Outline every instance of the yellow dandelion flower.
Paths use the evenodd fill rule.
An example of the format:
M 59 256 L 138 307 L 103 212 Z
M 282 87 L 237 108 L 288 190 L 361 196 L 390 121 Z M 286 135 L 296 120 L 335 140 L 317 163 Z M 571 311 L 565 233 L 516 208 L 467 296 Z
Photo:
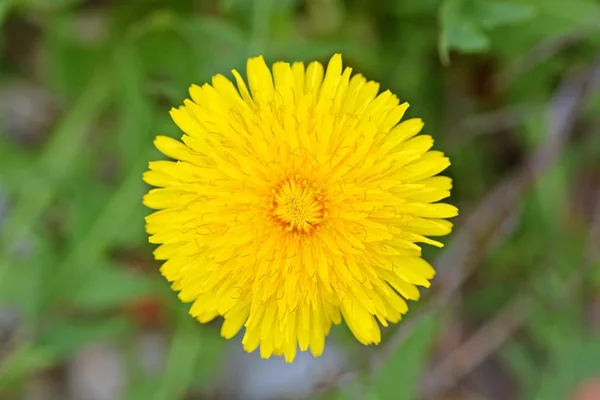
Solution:
M 175 161 L 151 161 L 143 179 L 154 187 L 144 198 L 144 204 L 157 211 L 146 218 L 150 243 L 160 244 L 154 254 L 156 259 L 165 261 L 160 270 L 183 301 L 193 303 L 189 313 L 203 323 L 223 316 L 222 337 L 231 338 L 244 328 L 243 348 L 250 353 L 259 347 L 262 358 L 281 354 L 290 363 L 299 349 L 320 356 L 332 325 L 345 322 L 358 340 L 365 345 L 380 343 L 380 326 L 398 322 L 407 310 L 406 300 L 418 300 L 418 286 L 428 287 L 436 272 L 421 256 L 420 243 L 443 245 L 427 237 L 449 234 L 453 224 L 443 219 L 458 215 L 455 206 L 436 202 L 450 195 L 451 178 L 435 176 L 449 166 L 449 160 L 440 151 L 431 151 L 434 139 L 425 135 L 417 136 L 424 124 L 419 118 L 400 121 L 409 105 L 388 91 L 378 94 L 379 84 L 343 68 L 341 55 L 335 54 L 325 70 L 321 63 L 275 63 L 270 71 L 262 57 L 251 58 L 247 64 L 248 87 L 238 72 L 232 70 L 237 87 L 223 75 L 213 76 L 211 84 L 190 87 L 191 99 L 170 114 L 184 134 L 180 141 L 159 135 L 155 141 L 156 148 Z

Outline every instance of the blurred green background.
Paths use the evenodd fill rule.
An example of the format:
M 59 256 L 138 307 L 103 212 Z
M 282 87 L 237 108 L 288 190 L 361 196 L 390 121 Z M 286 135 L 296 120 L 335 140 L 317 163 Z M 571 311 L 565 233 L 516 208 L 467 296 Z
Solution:
M 600 2 L 591 0 L 203 0 L 0 0 L 0 400 L 233 399 L 309 398 L 386 400 L 435 399 L 600 400 L 600 101 Z M 334 332 L 324 359 L 299 358 L 293 367 L 240 354 L 239 338 L 227 343 L 219 337 L 219 323 L 202 326 L 193 321 L 159 274 L 145 235 L 142 174 L 149 160 L 161 157 L 151 146 L 156 134 L 179 135 L 167 112 L 186 97 L 189 84 L 207 82 L 212 74 L 244 69 L 247 57 L 263 53 L 268 61 L 326 60 L 335 52 L 343 52 L 344 62 L 412 104 L 409 115 L 422 117 L 438 148 L 450 155 L 455 186 L 451 201 L 462 210 L 445 249 L 424 252 L 440 271 L 430 291 L 399 326 L 386 330 L 382 347 L 363 349 L 352 344 L 342 326 Z

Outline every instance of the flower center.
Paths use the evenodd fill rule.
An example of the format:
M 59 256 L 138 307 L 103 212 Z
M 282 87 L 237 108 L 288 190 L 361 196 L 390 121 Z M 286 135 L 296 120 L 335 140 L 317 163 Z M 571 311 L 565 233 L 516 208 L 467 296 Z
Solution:
M 325 215 L 323 198 L 315 187 L 315 185 L 309 185 L 307 181 L 301 181 L 290 179 L 282 183 L 277 189 L 273 190 L 273 194 L 271 204 L 271 211 L 275 220 L 281 224 L 284 229 L 288 231 L 309 232 L 319 223 L 324 219 Z

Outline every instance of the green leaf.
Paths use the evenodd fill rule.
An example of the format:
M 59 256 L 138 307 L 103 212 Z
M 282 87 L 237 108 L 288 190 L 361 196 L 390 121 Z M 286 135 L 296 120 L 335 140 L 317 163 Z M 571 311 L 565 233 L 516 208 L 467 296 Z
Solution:
M 143 400 L 154 399 L 155 397 L 157 385 L 160 382 L 154 377 L 146 377 L 142 379 L 133 380 L 127 389 L 127 394 L 122 398 L 129 400 Z
M 139 159 L 139 153 L 148 147 L 147 144 L 152 141 L 157 132 L 153 132 L 154 120 L 152 107 L 149 96 L 144 93 L 144 86 L 147 80 L 137 49 L 130 41 L 124 41 L 116 45 L 113 67 L 115 76 L 117 99 L 121 113 L 121 124 L 117 146 L 125 168 L 128 168 Z
M 377 375 L 370 392 L 370 396 L 375 399 L 382 400 L 412 400 L 417 398 L 420 375 L 427 361 L 429 352 L 432 346 L 437 328 L 437 320 L 436 315 L 432 314 L 422 319 L 416 326 L 410 337 L 399 347 L 390 356 L 386 363 L 381 370 L 377 371 Z
M 6 279 L 0 279 L 0 304 L 6 304 L 17 307 L 23 314 L 25 324 L 37 324 L 37 320 L 42 317 L 41 312 L 41 308 L 44 304 L 43 292 L 48 281 L 51 277 L 52 270 L 48 266 L 54 265 L 58 259 L 58 255 L 55 246 L 41 235 L 29 236 L 28 246 L 24 246 L 35 250 L 25 257 L 24 257 L 13 264 L 7 265 L 6 274 Z
M 431 15 L 435 13 L 439 6 L 440 0 L 422 0 L 420 1 L 404 1 L 390 2 L 388 3 L 399 16 L 418 17 L 423 16 L 427 16 Z
M 82 3 L 84 0 L 15 0 L 23 6 L 34 9 L 37 11 L 55 11 L 69 7 L 75 5 Z
M 375 69 L 380 68 L 380 64 L 373 62 L 378 58 L 375 49 L 367 48 L 363 45 L 346 39 L 324 39 L 316 38 L 310 41 L 298 40 L 291 38 L 275 38 L 269 43 L 268 58 L 275 60 L 284 59 L 284 60 L 309 62 L 315 60 L 327 60 L 334 53 L 339 52 L 343 54 L 345 59 L 352 59 L 361 64 L 363 68 L 370 68 Z
M 131 167 L 130 171 L 122 183 L 109 199 L 86 234 L 75 246 L 70 248 L 62 263 L 54 268 L 54 278 L 45 290 L 49 306 L 52 300 L 57 301 L 67 301 L 78 295 L 77 291 L 81 290 L 81 286 L 101 262 L 105 251 L 114 241 L 116 236 L 122 227 L 135 222 L 131 220 L 132 213 L 137 209 L 143 208 L 140 201 L 143 190 L 143 183 L 140 177 L 145 166 L 149 151 L 140 153 L 140 159 Z
M 119 159 L 126 170 L 134 166 L 136 162 L 140 162 L 140 153 L 147 149 L 157 134 L 165 134 L 159 130 L 158 119 L 162 117 L 166 119 L 169 115 L 166 107 L 158 110 L 151 102 L 152 98 L 146 91 L 147 85 L 150 80 L 142 62 L 138 49 L 131 41 L 124 41 L 116 45 L 113 67 L 115 74 L 116 89 L 120 113 L 116 147 Z M 137 223 L 124 224 L 113 239 L 122 246 L 134 247 L 147 243 L 147 239 L 142 221 L 147 213 L 146 207 L 139 206 L 131 209 L 129 220 Z M 167 86 L 174 87 L 172 83 L 168 81 Z M 137 202 L 141 203 L 141 192 Z
M 62 199 L 65 203 L 66 210 L 64 220 L 64 226 L 67 242 L 69 247 L 74 247 L 88 231 L 110 197 L 110 193 L 111 189 L 97 179 L 93 170 L 93 164 L 91 160 L 94 156 L 94 152 L 87 149 L 82 149 L 82 154 L 87 159 L 83 159 L 78 162 L 78 168 L 74 170 L 69 180 L 63 185 Z
M 194 17 L 183 20 L 179 25 L 178 29 L 182 36 L 185 37 L 192 51 L 192 55 L 199 71 L 195 78 L 199 80 L 206 80 L 216 73 L 226 73 L 234 68 L 243 70 L 245 66 L 248 43 L 248 34 L 230 21 L 221 18 L 209 17 Z
M 471 53 L 483 51 L 488 49 L 490 44 L 488 37 L 483 32 L 474 22 L 468 21 L 462 21 L 461 23 L 453 26 L 446 32 L 446 39 L 450 44 L 450 45 L 456 49 L 466 53 Z
M 111 264 L 106 263 L 98 265 L 90 271 L 90 273 L 82 287 L 73 299 L 74 303 L 78 309 L 92 310 L 97 311 L 111 309 L 127 303 L 136 299 L 156 293 L 156 283 L 147 276 L 132 272 Z
M 1 27 L 8 13 L 12 7 L 13 5 L 13 0 L 2 0 L 4 1 L 0 1 L 0 27 Z
M 46 58 L 46 68 L 44 72 L 50 87 L 68 100 L 73 101 L 83 85 L 94 77 L 95 68 L 105 55 L 103 46 L 94 46 L 89 43 L 81 42 L 76 26 L 75 14 L 64 12 L 51 13 L 52 17 L 48 19 L 49 28 L 44 31 L 45 35 L 43 42 Z
M 489 46 L 489 40 L 476 23 L 470 17 L 467 12 L 464 0 L 446 0 L 441 5 L 439 14 L 441 29 L 441 34 L 439 42 L 439 52 L 443 63 L 448 64 L 450 50 L 455 49 L 465 52 L 476 52 L 486 50 Z
M 35 344 L 25 344 L 18 348 L 5 359 L 0 366 L 0 388 L 14 385 L 27 378 L 31 372 L 54 365 L 67 357 L 80 347 L 88 343 L 100 340 L 114 340 L 131 331 L 132 324 L 123 317 L 114 317 L 108 319 L 84 322 L 64 320 L 56 322 L 44 333 L 38 339 Z
M 477 1 L 472 4 L 471 16 L 473 20 L 478 22 L 480 26 L 486 29 L 491 29 L 502 26 L 516 24 L 526 22 L 532 19 L 536 14 L 536 9 L 533 5 L 503 1 Z
M 37 160 L 27 171 L 28 179 L 23 181 L 17 191 L 15 206 L 4 223 L 0 240 L 0 281 L 4 280 L 3 274 L 13 262 L 9 256 L 12 251 L 13 246 L 27 240 L 38 225 L 39 219 L 54 199 L 59 188 L 56 184 L 67 177 L 74 167 L 88 127 L 94 122 L 108 100 L 111 86 L 101 65 L 83 92 L 50 136 L 51 140 Z
M 167 358 L 165 369 L 155 400 L 170 400 L 182 398 L 191 384 L 194 378 L 195 367 L 201 353 L 203 345 L 200 325 L 186 313 L 179 316 L 179 322 L 171 342 L 170 349 Z
M 522 383 L 522 392 L 529 393 L 535 392 L 539 386 L 540 378 L 542 373 L 539 366 L 536 362 L 531 350 L 526 346 L 514 340 L 505 344 L 500 351 L 499 358 L 500 356 L 502 362 L 506 364 L 514 375 L 519 377 L 519 381 Z M 524 396 L 520 398 L 530 398 L 533 396 Z
M 536 395 L 528 397 L 537 400 L 558 400 L 565 399 L 578 383 L 596 376 L 600 373 L 600 341 L 597 337 L 565 336 L 560 347 L 556 348 L 555 352 L 551 353 L 550 366 L 546 369 L 538 387 Z
M 489 49 L 490 41 L 485 31 L 502 26 L 526 22 L 535 16 L 535 10 L 534 6 L 504 1 L 455 0 L 445 0 L 440 7 L 440 17 L 441 33 L 439 45 L 440 56 L 444 63 L 448 63 L 450 49 L 455 49 L 465 53 L 471 53 L 482 52 Z
M 43 346 L 24 345 L 20 347 L 13 352 L 9 354 L 7 358 L 3 360 L 0 366 L 0 389 L 18 384 L 21 380 L 26 379 L 29 374 L 33 371 L 50 366 L 55 362 L 56 356 L 54 351 L 50 348 Z
M 523 2 L 533 6 L 546 16 L 551 16 L 556 17 L 560 20 L 569 22 L 576 25 L 586 25 L 592 27 L 600 28 L 597 21 L 600 16 L 600 4 L 594 0 L 573 0 L 569 1 L 557 0 L 523 0 Z M 551 19 L 545 18 L 546 20 L 551 21 Z
M 133 326 L 125 317 L 112 317 L 107 319 L 84 321 L 63 320 L 55 322 L 46 333 L 42 335 L 38 342 L 42 346 L 47 349 L 51 350 L 54 355 L 58 360 L 67 357 L 77 349 L 89 343 L 98 341 L 111 340 L 115 340 L 125 335 L 129 332 L 132 332 Z

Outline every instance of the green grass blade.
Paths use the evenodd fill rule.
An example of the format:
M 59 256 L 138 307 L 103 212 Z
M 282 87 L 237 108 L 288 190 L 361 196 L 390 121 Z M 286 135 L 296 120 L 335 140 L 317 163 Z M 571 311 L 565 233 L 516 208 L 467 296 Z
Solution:
M 157 394 L 154 398 L 156 400 L 175 400 L 182 399 L 194 376 L 194 371 L 202 349 L 202 343 L 198 324 L 187 313 L 183 313 L 179 318 L 179 322 L 174 333 L 167 358 L 165 370 Z
M 111 85 L 107 75 L 102 68 L 99 73 L 82 93 L 79 99 L 72 107 L 50 136 L 51 140 L 40 158 L 38 163 L 31 168 L 27 178 L 15 195 L 15 205 L 4 224 L 0 238 L 0 281 L 10 262 L 10 254 L 13 246 L 28 238 L 33 231 L 43 213 L 52 202 L 59 187 L 57 183 L 67 177 L 71 169 L 75 167 L 78 156 L 78 151 L 83 144 L 83 140 L 88 127 L 93 123 L 108 102 Z
M 421 372 L 428 358 L 428 354 L 434 341 L 437 327 L 437 317 L 434 313 L 423 319 L 415 328 L 411 335 L 389 358 L 384 366 L 378 371 L 370 392 L 370 396 L 379 400 L 412 400 L 418 398 L 418 393 L 420 377 Z
M 52 284 L 52 290 L 48 294 L 50 299 L 58 298 L 64 300 L 72 298 L 77 294 L 73 292 L 78 289 L 89 274 L 90 270 L 97 265 L 106 248 L 110 245 L 116 235 L 123 227 L 137 221 L 131 221 L 131 215 L 137 215 L 134 210 L 142 206 L 141 201 L 144 185 L 141 177 L 149 156 L 144 152 L 139 162 L 135 163 L 125 180 L 112 196 L 85 237 L 81 238 L 77 246 L 73 248 L 61 264 L 57 267 Z

